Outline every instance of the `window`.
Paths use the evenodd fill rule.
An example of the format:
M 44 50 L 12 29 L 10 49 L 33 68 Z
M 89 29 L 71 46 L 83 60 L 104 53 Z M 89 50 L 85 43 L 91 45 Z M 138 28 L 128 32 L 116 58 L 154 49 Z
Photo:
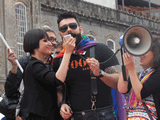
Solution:
M 17 52 L 18 50 L 17 54 L 18 53 L 17 57 L 19 58 L 25 54 L 23 48 L 23 39 L 25 32 L 26 34 L 27 28 L 27 22 L 26 11 L 26 7 L 23 3 L 19 2 L 18 1 L 15 5 L 15 10 L 16 24 L 17 39 Z
M 115 49 L 115 43 L 112 39 L 108 39 L 106 42 L 106 43 L 111 50 L 115 53 L 116 52 Z

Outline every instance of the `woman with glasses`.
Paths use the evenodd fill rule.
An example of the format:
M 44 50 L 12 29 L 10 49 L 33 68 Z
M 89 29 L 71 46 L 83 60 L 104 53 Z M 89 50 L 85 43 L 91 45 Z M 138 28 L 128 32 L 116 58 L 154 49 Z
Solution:
M 55 98 L 52 97 L 52 93 L 55 87 L 62 85 L 65 80 L 66 75 L 71 54 L 75 46 L 75 39 L 70 40 L 66 42 L 64 42 L 65 50 L 64 56 L 62 60 L 62 62 L 57 72 L 56 73 L 51 71 L 45 66 L 44 62 L 47 57 L 51 54 L 52 50 L 52 45 L 50 41 L 48 40 L 48 36 L 43 30 L 39 29 L 31 29 L 25 34 L 24 39 L 24 50 L 25 52 L 29 52 L 31 56 L 30 61 L 26 67 L 24 73 L 24 92 L 23 97 L 21 103 L 21 107 L 19 115 L 21 116 L 23 120 L 49 120 L 51 110 L 55 107 L 53 102 Z
M 159 99 L 160 93 L 160 38 L 156 37 L 153 38 L 153 43 L 149 52 L 142 56 L 140 56 L 140 64 L 144 69 L 138 76 L 135 70 L 135 66 L 134 57 L 128 53 L 123 54 L 124 63 L 126 68 L 126 73 L 128 73 L 128 81 L 124 81 L 123 78 L 122 74 L 120 75 L 118 83 L 118 88 L 119 92 L 127 94 L 126 95 L 126 102 L 124 106 L 128 115 L 127 117 L 129 117 L 126 119 L 133 120 L 155 120 L 160 119 L 160 97 Z

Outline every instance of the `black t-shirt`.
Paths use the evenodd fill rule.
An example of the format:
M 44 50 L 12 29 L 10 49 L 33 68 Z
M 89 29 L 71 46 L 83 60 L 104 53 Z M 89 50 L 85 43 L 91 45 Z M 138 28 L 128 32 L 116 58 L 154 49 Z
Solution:
M 82 58 L 77 55 L 72 54 L 71 57 L 68 70 L 66 81 L 68 91 L 71 105 L 72 110 L 75 111 L 79 111 L 91 109 L 91 82 L 90 69 L 87 63 Z M 97 80 L 97 87 L 98 91 L 96 105 L 97 108 L 107 106 L 112 104 L 111 89 L 110 87 L 105 84 L 102 80 L 98 79 Z M 95 57 L 99 62 L 103 62 L 111 57 L 113 54 L 112 50 L 111 50 L 104 44 L 99 44 L 95 46 Z M 101 69 L 103 70 L 108 67 L 113 66 L 118 64 L 118 61 L 116 57 L 113 58 L 113 59 L 108 62 L 101 65 L 100 66 Z M 54 60 L 53 67 L 53 71 L 57 72 L 59 65 L 60 61 L 58 57 L 57 59 Z M 82 57 L 89 58 L 90 54 L 89 52 L 89 48 L 86 48 L 86 54 Z

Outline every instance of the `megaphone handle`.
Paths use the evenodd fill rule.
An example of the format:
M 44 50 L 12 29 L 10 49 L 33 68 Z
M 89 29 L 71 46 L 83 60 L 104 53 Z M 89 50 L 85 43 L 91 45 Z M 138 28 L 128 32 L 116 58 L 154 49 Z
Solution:
M 122 72 L 124 81 L 127 81 L 126 74 L 125 65 L 122 65 Z
M 126 71 L 123 59 L 123 50 L 121 46 L 121 52 L 122 64 L 122 72 L 124 81 L 127 81 L 126 75 Z M 124 50 L 124 52 L 125 52 L 125 51 Z

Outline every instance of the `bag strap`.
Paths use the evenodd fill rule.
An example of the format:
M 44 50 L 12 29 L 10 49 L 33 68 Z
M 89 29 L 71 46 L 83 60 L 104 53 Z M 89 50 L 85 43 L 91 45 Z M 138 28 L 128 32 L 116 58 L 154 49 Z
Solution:
M 90 69 L 91 81 L 91 101 L 92 103 L 91 110 L 96 110 L 96 103 L 95 105 L 96 101 L 96 96 L 98 92 L 97 87 L 97 80 L 92 71 Z M 91 47 L 90 50 L 90 59 L 91 57 L 95 58 L 95 47 Z
M 152 115 L 151 115 L 147 106 L 143 100 L 142 102 L 147 113 L 150 119 L 151 120 L 153 120 Z

